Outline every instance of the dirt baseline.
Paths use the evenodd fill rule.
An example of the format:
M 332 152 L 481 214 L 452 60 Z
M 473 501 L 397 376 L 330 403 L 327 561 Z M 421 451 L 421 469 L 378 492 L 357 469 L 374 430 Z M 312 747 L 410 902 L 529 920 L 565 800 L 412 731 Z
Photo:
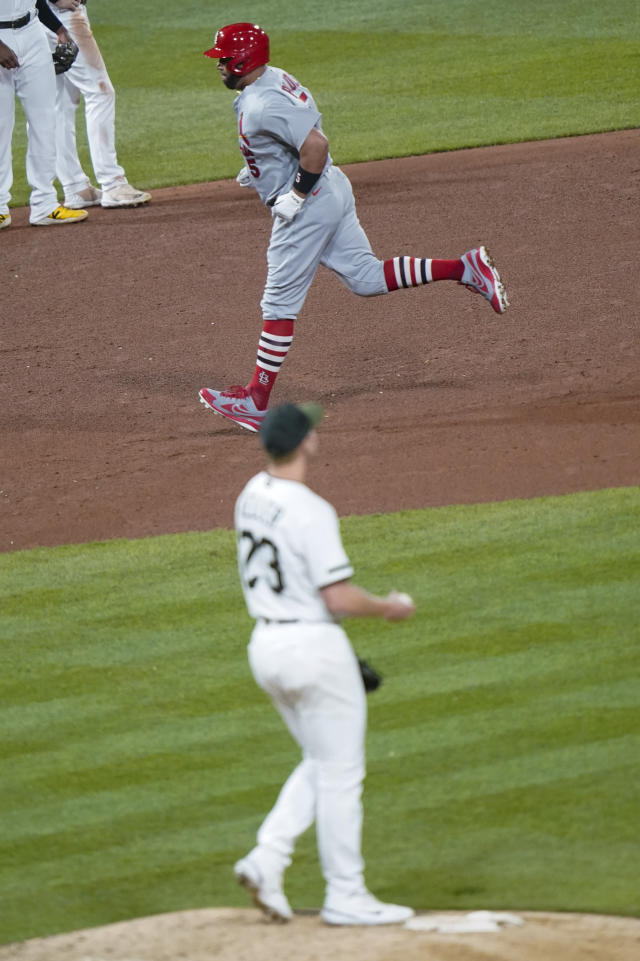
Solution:
M 317 399 L 327 407 L 322 450 L 312 483 L 343 515 L 550 494 L 637 484 L 640 416 L 638 350 L 640 282 L 637 266 L 640 130 L 463 151 L 349 166 L 360 218 L 378 255 L 454 256 L 483 241 L 490 247 L 507 285 L 512 308 L 501 318 L 479 297 L 450 282 L 365 300 L 355 296 L 321 268 L 298 321 L 292 349 L 280 375 L 273 401 Z M 198 388 L 246 382 L 254 367 L 270 217 L 254 195 L 230 181 L 155 191 L 150 206 L 133 210 L 92 209 L 86 222 L 62 231 L 30 229 L 25 208 L 12 211 L 14 225 L 0 235 L 3 292 L 0 439 L 2 445 L 0 550 L 231 526 L 234 497 L 263 461 L 258 440 L 198 404 Z

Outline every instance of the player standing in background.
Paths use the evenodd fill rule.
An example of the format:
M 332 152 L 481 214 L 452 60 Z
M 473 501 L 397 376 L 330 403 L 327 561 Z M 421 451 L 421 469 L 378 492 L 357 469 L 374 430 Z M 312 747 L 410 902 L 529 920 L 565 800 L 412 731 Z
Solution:
M 341 617 L 378 617 L 393 621 L 409 618 L 416 610 L 409 597 L 392 591 L 387 597 L 373 596 L 350 582 L 353 570 L 341 542 L 337 515 L 332 506 L 304 485 L 309 465 L 319 446 L 315 427 L 323 414 L 319 406 L 284 404 L 270 410 L 260 426 L 260 438 L 269 458 L 267 468 L 250 480 L 238 498 L 235 511 L 239 571 L 249 615 L 257 620 L 247 652 L 255 681 L 267 692 L 303 752 L 303 759 L 286 782 L 275 805 L 258 831 L 257 846 L 234 866 L 237 880 L 251 891 L 258 906 L 273 920 L 286 921 L 293 915 L 282 886 L 283 871 L 290 865 L 296 839 L 315 822 L 318 850 L 327 889 L 321 918 L 329 924 L 375 925 L 402 922 L 414 914 L 411 908 L 380 902 L 365 888 L 361 850 L 362 788 L 365 771 L 366 696 L 359 665 L 348 638 L 337 619 Z
M 268 36 L 258 25 L 238 22 L 218 30 L 214 46 L 204 54 L 217 60 L 222 83 L 239 93 L 234 103 L 238 124 L 239 145 L 245 164 L 237 179 L 244 186 L 251 186 L 272 211 L 273 225 L 267 257 L 268 271 L 262 302 L 263 330 L 259 340 L 256 368 L 250 383 L 222 390 L 204 388 L 199 392 L 202 403 L 249 430 L 257 431 L 266 412 L 269 397 L 279 371 L 292 344 L 295 321 L 320 263 L 329 268 L 357 295 L 372 296 L 442 280 L 454 280 L 483 295 L 498 314 L 509 306 L 505 289 L 485 247 L 474 248 L 455 260 L 440 260 L 402 256 L 382 261 L 376 258 L 357 217 L 351 184 L 343 172 L 332 164 L 328 142 L 321 128 L 321 116 L 309 90 L 282 69 L 266 66 L 270 58 Z
M 115 91 L 91 28 L 85 5 L 86 0 L 49 0 L 50 5 L 60 19 L 79 48 L 76 60 L 68 71 L 57 76 L 56 125 L 57 176 L 63 188 L 66 205 L 71 208 L 100 204 L 104 207 L 133 207 L 147 203 L 152 195 L 130 185 L 118 160 L 115 143 Z M 76 140 L 76 111 L 82 96 L 84 98 L 87 136 L 93 169 L 101 189 L 94 188 L 82 167 L 78 156 Z M 49 39 L 52 50 L 55 45 L 55 38 L 50 34 Z
M 31 188 L 30 201 L 30 221 L 32 225 L 44 226 L 77 223 L 87 218 L 85 209 L 72 209 L 59 205 L 55 186 L 55 74 L 51 52 L 36 7 L 36 0 L 0 0 L 0 229 L 11 226 L 9 204 L 13 180 L 12 157 L 12 139 L 15 120 L 15 96 L 19 98 L 27 120 L 26 175 Z M 68 42 L 70 38 L 61 22 L 47 9 L 41 15 L 53 32 L 54 42 Z

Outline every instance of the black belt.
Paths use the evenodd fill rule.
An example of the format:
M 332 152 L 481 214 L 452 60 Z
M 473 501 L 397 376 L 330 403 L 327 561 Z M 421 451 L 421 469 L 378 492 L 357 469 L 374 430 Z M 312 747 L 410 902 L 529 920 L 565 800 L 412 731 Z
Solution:
M 17 20 L 11 21 L 0 22 L 0 29 L 18 29 L 28 24 L 30 20 L 31 16 L 30 11 L 22 17 Z
M 269 624 L 286 624 L 297 623 L 300 621 L 297 619 L 288 619 L 284 620 L 272 619 L 261 617 L 257 619 L 262 623 Z

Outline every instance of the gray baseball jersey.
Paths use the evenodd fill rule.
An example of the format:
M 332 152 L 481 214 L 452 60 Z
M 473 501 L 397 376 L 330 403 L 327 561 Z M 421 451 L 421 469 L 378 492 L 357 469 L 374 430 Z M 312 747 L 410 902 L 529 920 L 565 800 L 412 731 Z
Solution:
M 318 589 L 352 576 L 353 570 L 341 542 L 337 514 L 332 506 L 302 483 L 273 477 L 264 470 L 250 480 L 238 498 L 235 510 L 235 523 L 238 545 L 238 565 L 248 611 L 252 617 L 283 621 L 332 622 L 332 618 L 321 597 Z
M 309 91 L 282 69 L 267 66 L 263 74 L 241 92 L 233 103 L 238 122 L 239 147 L 252 178 L 252 185 L 265 204 L 275 200 L 278 195 L 290 189 L 298 167 L 299 150 L 312 128 L 321 129 L 321 116 Z M 330 156 L 325 165 L 325 171 L 331 164 Z

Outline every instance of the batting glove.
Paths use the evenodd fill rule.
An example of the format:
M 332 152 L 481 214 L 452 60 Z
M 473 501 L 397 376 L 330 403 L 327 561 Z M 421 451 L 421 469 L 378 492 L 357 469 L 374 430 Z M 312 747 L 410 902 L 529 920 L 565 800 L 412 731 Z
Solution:
M 238 184 L 242 187 L 250 187 L 251 183 L 251 175 L 247 167 L 244 165 L 235 178 Z
M 296 194 L 292 189 L 288 192 L 278 197 L 273 205 L 273 210 L 275 214 L 287 223 L 291 223 L 299 212 L 304 202 L 305 198 Z

